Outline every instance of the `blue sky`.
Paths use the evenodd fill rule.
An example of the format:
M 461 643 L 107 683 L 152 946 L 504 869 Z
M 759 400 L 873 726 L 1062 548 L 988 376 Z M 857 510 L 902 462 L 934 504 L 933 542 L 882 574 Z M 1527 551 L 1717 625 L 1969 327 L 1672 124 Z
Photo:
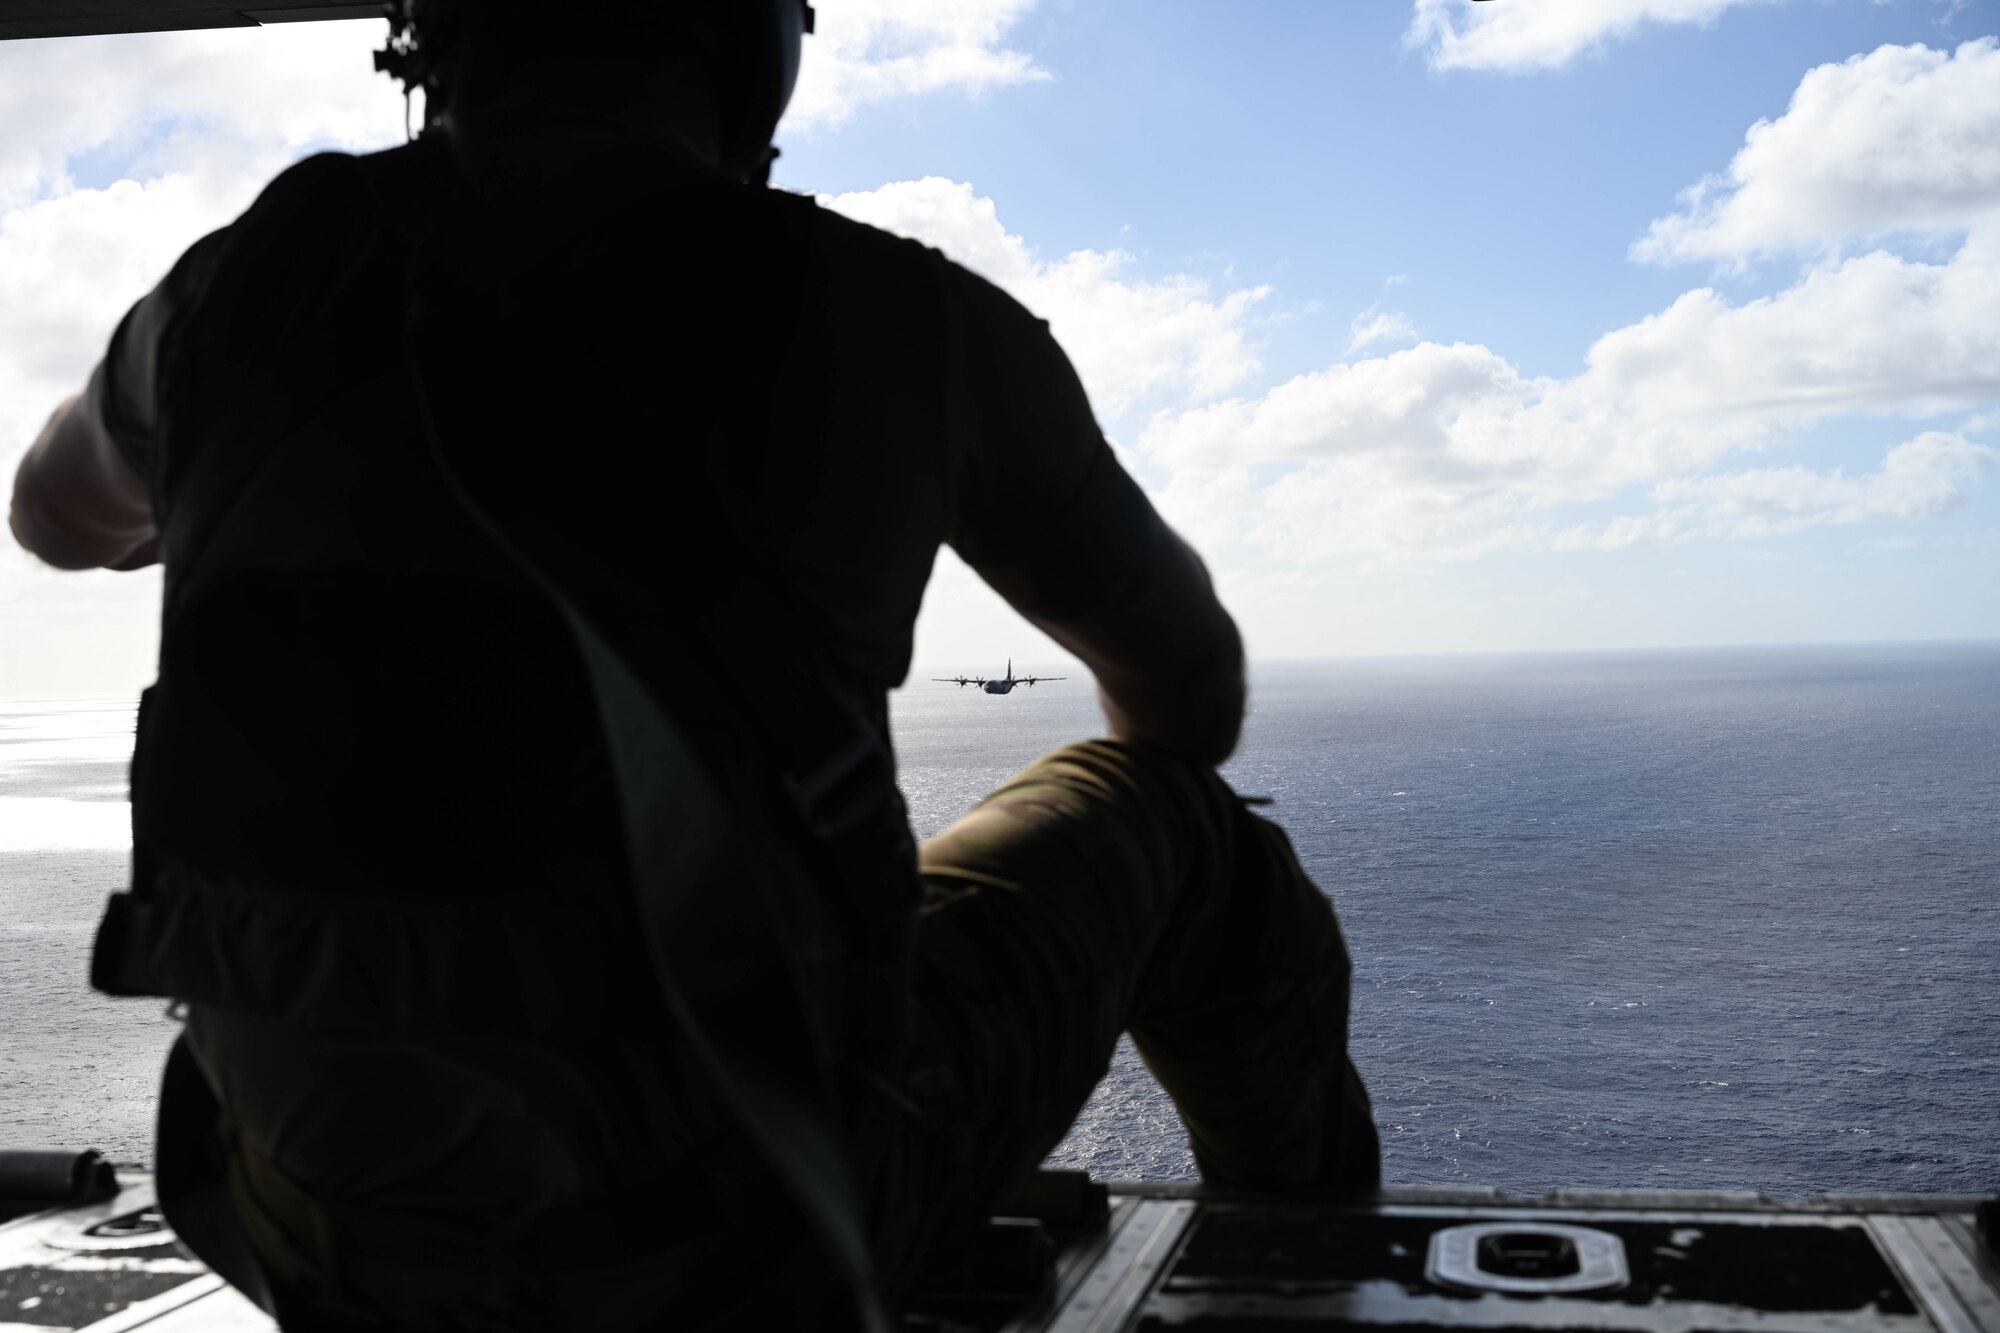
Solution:
M 1396 300 L 1428 331 L 1506 347 L 1529 373 L 1574 373 L 1591 336 L 1648 313 L 1709 276 L 1707 267 L 1659 269 L 1628 263 L 1625 248 L 1693 182 L 1725 165 L 1755 120 L 1780 115 L 1805 70 L 1889 43 L 1955 44 L 2000 29 L 2000 6 L 1946 15 L 1941 6 L 1820 0 L 1731 10 L 1709 27 L 1665 27 L 1552 73 L 1437 71 L 1403 42 L 1411 14 L 1400 4 L 1160 4 L 1155 0 L 1102 0 L 1037 7 L 1012 36 L 1053 77 L 972 97 L 950 94 L 864 106 L 837 131 L 782 135 L 781 181 L 833 194 L 931 174 L 969 182 L 1000 204 L 1007 226 L 1049 253 L 1120 244 L 1139 253 L 1146 268 L 1277 285 L 1289 306 L 1322 305 L 1274 345 L 1268 364 L 1276 372 L 1306 369 L 1339 352 L 1351 313 L 1381 298 L 1383 278 L 1409 275 Z
M 1417 0 L 1327 4 L 1066 0 L 823 0 L 777 180 L 961 257 L 1047 316 L 1081 368 L 1108 433 L 1167 514 L 1203 550 L 1258 656 L 2000 636 L 2000 47 L 2000 4 L 1902 0 Z M 0 465 L 10 466 L 54 401 L 82 380 L 116 317 L 191 239 L 234 214 L 282 163 L 321 146 L 366 150 L 401 138 L 401 101 L 366 65 L 379 23 L 35 43 L 1 47 Z M 156 576 L 56 576 L 13 550 L 0 556 L 0 694 L 137 687 L 149 673 Z M 918 629 L 919 664 L 976 667 L 1059 655 L 946 558 Z

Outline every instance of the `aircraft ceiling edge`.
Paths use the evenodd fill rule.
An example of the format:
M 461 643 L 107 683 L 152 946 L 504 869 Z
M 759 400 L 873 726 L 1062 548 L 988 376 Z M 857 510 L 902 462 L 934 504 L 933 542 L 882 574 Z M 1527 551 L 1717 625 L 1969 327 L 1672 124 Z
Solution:
M 259 26 L 275 23 L 382 17 L 382 3 L 344 3 L 333 0 L 297 0 L 246 7 L 195 3 L 188 0 L 86 0 L 74 4 L 59 0 L 0 0 L 0 40 L 8 40 Z

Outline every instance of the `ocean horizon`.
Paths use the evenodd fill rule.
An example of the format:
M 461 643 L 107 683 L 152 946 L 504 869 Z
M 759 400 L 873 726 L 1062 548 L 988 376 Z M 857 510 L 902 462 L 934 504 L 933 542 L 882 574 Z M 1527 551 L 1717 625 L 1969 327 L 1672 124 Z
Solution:
M 1243 745 L 1223 771 L 1242 792 L 1268 795 L 1308 869 L 1337 906 L 1354 964 L 1353 1056 L 1371 1090 L 1390 1184 L 1751 1189 L 1789 1197 L 1824 1191 L 1992 1192 L 2000 1178 L 2000 642 L 1929 643 L 1349 658 L 1256 662 Z M 134 699 L 75 696 L 0 703 L 0 1146 L 93 1145 L 118 1160 L 147 1160 L 158 1067 L 174 1030 L 160 1003 L 96 997 L 85 984 L 88 943 L 103 901 L 127 876 L 125 781 Z M 1036 754 L 1103 729 L 1087 673 L 998 696 L 921 679 L 958 668 L 923 668 L 891 699 L 902 786 L 919 836 L 937 831 Z M 1194 1173 L 1178 1120 L 1127 1046 L 1051 1160 L 1106 1175 L 1185 1179 Z

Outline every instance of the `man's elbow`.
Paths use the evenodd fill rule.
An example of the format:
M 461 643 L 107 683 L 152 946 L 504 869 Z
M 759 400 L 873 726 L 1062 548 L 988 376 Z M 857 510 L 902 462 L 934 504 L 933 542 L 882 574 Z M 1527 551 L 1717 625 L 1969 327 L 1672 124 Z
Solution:
M 1190 709 L 1201 719 L 1193 731 L 1200 742 L 1199 759 L 1218 766 L 1233 754 L 1239 742 L 1247 705 L 1247 686 L 1242 645 L 1233 623 L 1228 622 L 1226 636 L 1221 636 L 1213 652 L 1198 674 L 1200 685 Z
M 134 556 L 149 545 L 156 534 L 150 522 L 95 522 L 74 508 L 54 502 L 30 476 L 19 477 L 10 503 L 8 525 L 13 538 L 22 548 L 54 568 L 70 571 L 112 567 L 131 567 Z
M 15 475 L 9 511 L 9 528 L 16 542 L 49 565 L 66 571 L 125 565 L 156 535 L 147 484 L 125 461 L 82 395 L 73 395 L 58 406 L 36 440 L 24 454 Z
M 46 506 L 17 492 L 9 508 L 9 528 L 14 539 L 22 548 L 48 565 L 61 570 L 84 570 L 98 567 L 105 562 L 98 557 L 91 544 L 65 528 L 57 515 Z
M 1219 767 L 1233 755 L 1240 739 L 1241 717 L 1230 719 L 1218 713 L 1205 718 L 1192 719 L 1183 725 L 1170 748 L 1208 767 Z
M 1231 620 L 1217 608 L 1219 624 L 1177 653 L 1149 658 L 1144 676 L 1101 678 L 1108 714 L 1131 736 L 1209 765 L 1220 766 L 1234 751 L 1240 739 L 1247 698 L 1242 645 Z

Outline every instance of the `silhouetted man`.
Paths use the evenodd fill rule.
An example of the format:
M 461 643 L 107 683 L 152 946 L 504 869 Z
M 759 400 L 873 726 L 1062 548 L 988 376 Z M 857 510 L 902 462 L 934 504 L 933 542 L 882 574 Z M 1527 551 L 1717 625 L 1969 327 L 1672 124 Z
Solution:
M 549 32 L 532 5 L 430 1 L 398 21 L 385 64 L 427 91 L 428 128 L 412 145 L 365 157 L 322 154 L 285 171 L 240 220 L 197 243 L 121 324 L 87 390 L 60 406 L 18 473 L 11 523 L 21 544 L 61 567 L 166 565 L 160 675 L 143 700 L 133 770 L 135 884 L 107 912 L 92 970 L 101 989 L 189 1002 L 162 1102 L 160 1189 L 184 1236 L 293 1328 L 809 1327 L 872 1320 L 931 1242 L 963 1226 L 1059 1140 L 1127 1028 L 1183 1115 L 1204 1178 L 1258 1190 L 1332 1193 L 1373 1187 L 1378 1155 L 1365 1097 L 1345 1055 L 1348 966 L 1331 910 L 1274 827 L 1247 812 L 1213 770 L 1235 747 L 1245 701 L 1240 642 L 1202 567 L 1117 464 L 1047 328 L 1003 293 L 934 253 L 761 186 L 811 14 L 799 1 L 593 7 L 587 31 Z M 918 850 L 894 787 L 884 697 L 907 673 L 912 626 L 937 547 L 948 542 L 1015 607 L 1095 672 L 1111 738 L 1055 751 Z

